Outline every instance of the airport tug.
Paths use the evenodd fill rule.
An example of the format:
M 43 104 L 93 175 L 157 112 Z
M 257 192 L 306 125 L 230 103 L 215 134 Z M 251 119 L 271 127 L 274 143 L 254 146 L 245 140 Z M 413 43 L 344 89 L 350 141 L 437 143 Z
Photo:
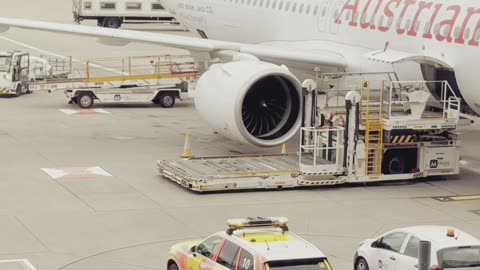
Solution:
M 304 125 L 301 129 L 299 151 L 295 154 L 254 155 L 192 158 L 170 161 L 158 161 L 157 166 L 161 175 L 187 188 L 198 192 L 228 190 L 293 188 L 381 181 L 405 180 L 437 176 L 455 175 L 459 173 L 460 147 L 457 130 L 460 118 L 461 99 L 457 97 L 447 81 L 397 81 L 394 73 L 334 73 L 321 75 L 320 80 L 324 90 L 317 90 L 317 84 L 312 80 L 304 81 Z M 436 97 L 431 94 L 430 89 L 435 89 Z

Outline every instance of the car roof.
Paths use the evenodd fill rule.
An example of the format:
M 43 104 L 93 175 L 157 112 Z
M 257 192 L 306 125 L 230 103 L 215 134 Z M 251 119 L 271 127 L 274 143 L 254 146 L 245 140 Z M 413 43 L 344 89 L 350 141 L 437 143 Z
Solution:
M 280 230 L 273 228 L 264 228 L 260 229 L 249 229 L 237 230 L 231 235 L 229 235 L 225 232 L 220 232 L 219 234 L 251 252 L 256 254 L 253 256 L 262 256 L 266 261 L 300 259 L 325 258 L 325 254 L 316 247 L 304 239 L 290 232 L 283 232 Z
M 398 229 L 393 231 L 402 231 L 413 234 L 415 236 L 423 240 L 429 241 L 435 244 L 440 248 L 451 247 L 466 245 L 480 245 L 480 240 L 473 236 L 457 228 L 451 226 L 429 225 L 424 225 L 422 226 L 415 226 Z M 454 229 L 454 237 L 446 236 L 449 229 Z

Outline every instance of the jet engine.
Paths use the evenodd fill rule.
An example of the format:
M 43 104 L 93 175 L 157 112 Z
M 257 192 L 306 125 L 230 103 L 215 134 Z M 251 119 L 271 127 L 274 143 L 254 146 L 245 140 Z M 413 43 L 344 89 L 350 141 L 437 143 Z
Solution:
M 285 66 L 281 66 L 256 60 L 241 60 L 222 64 L 217 64 L 212 66 L 202 75 L 197 84 L 195 95 L 195 106 L 201 117 L 218 133 L 232 140 L 263 147 L 270 147 L 282 144 L 292 138 L 300 128 L 302 116 L 302 90 L 300 82 Z

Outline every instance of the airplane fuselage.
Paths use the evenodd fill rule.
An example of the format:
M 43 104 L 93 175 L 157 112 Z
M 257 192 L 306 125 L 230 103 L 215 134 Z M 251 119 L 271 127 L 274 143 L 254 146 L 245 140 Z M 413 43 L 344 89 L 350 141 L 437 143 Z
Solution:
M 341 52 L 349 64 L 346 71 L 385 71 L 389 69 L 399 72 L 401 80 L 413 80 L 422 79 L 423 75 L 419 64 L 396 64 L 374 61 L 364 55 L 379 50 L 404 52 L 414 56 L 417 63 L 423 59 L 430 64 L 453 70 L 462 96 L 476 113 L 480 112 L 480 97 L 477 93 L 477 86 L 480 82 L 475 76 L 480 68 L 480 2 L 475 0 L 454 1 L 450 0 L 429 0 L 425 1 L 411 0 L 162 0 L 166 7 L 191 31 L 209 39 L 257 44 L 264 44 L 288 46 L 297 50 L 316 50 Z

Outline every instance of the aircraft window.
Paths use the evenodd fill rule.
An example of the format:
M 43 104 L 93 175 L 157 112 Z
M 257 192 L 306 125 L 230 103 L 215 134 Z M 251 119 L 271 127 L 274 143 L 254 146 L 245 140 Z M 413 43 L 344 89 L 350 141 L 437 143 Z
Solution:
M 378 21 L 379 26 L 383 26 L 383 22 L 385 18 L 384 15 L 381 15 L 379 19 L 379 23 Z
M 247 5 L 250 6 L 251 2 L 251 0 L 247 0 Z
M 296 12 L 297 5 L 296 1 L 293 5 L 292 10 L 292 12 Z
M 253 5 L 254 6 L 258 5 L 257 4 L 257 0 L 254 0 Z
M 458 38 L 460 34 L 460 28 L 458 25 L 455 29 L 453 34 L 454 38 Z
M 270 6 L 270 0 L 267 0 L 266 3 L 266 8 L 269 8 Z
M 334 15 L 334 19 L 337 20 L 340 15 L 340 10 L 338 9 L 336 9 Z M 373 16 L 372 19 L 373 21 Z
M 477 30 L 474 36 L 474 39 L 476 42 L 480 41 L 480 29 L 477 29 Z
M 303 13 L 304 6 L 303 2 L 300 6 L 299 11 L 300 14 Z
M 319 6 L 315 6 L 314 10 L 313 11 L 313 15 L 316 16 L 317 16 L 319 8 Z
M 467 40 L 470 35 L 470 32 L 471 30 L 469 26 L 465 31 L 464 35 L 464 39 Z
M 434 28 L 434 34 L 437 35 L 439 34 L 440 30 L 440 24 L 436 24 Z
M 263 7 L 263 4 L 264 0 L 260 0 L 259 5 L 261 7 Z
M 92 3 L 90 2 L 84 2 L 84 9 L 91 9 L 92 7 Z
M 127 2 L 126 5 L 126 9 L 129 10 L 141 10 L 142 8 L 142 3 L 137 3 Z
M 424 34 L 427 34 L 429 32 L 430 26 L 430 22 L 426 22 L 424 29 Z
M 327 7 L 324 7 L 322 11 L 322 17 L 325 17 L 327 12 Z
M 417 32 L 417 34 L 420 28 L 421 22 L 421 21 L 422 20 L 418 21 L 415 27 L 415 32 Z
M 241 2 L 242 6 L 245 2 L 244 1 L 246 0 L 241 0 Z
M 235 0 L 235 3 L 238 4 L 239 2 L 239 0 Z
M 112 2 L 101 2 L 100 4 L 100 8 L 103 9 L 116 9 L 116 3 Z
M 409 29 L 411 25 L 412 21 L 411 23 L 411 19 L 408 19 L 406 25 L 405 29 Z
M 291 2 L 289 0 L 286 4 L 285 10 L 288 12 L 289 11 Z
M 279 6 L 279 10 L 282 10 L 283 8 L 284 0 L 281 0 Z
M 306 14 L 309 15 L 311 10 L 311 5 L 309 4 L 306 10 Z
M 275 9 L 276 8 L 277 0 L 273 0 L 272 7 L 272 9 Z
M 450 25 L 446 25 L 444 28 L 443 35 L 444 37 L 448 37 L 448 36 L 450 32 Z

